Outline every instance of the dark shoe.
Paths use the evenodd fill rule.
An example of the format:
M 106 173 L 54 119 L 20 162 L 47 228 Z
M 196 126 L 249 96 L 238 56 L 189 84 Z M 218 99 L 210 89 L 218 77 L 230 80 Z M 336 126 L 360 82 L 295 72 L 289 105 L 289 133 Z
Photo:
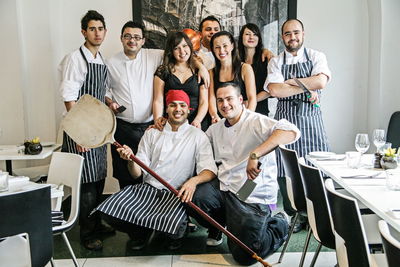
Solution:
M 209 230 L 209 233 L 206 242 L 207 246 L 216 247 L 214 246 L 219 246 L 223 241 L 222 232 L 218 230 Z
M 188 225 L 188 231 L 191 232 L 196 232 L 198 230 L 198 226 L 196 224 L 189 222 Z
M 146 246 L 148 239 L 135 239 L 137 240 L 133 239 L 135 240 L 130 240 L 130 242 L 129 247 L 133 250 L 140 250 L 144 248 Z
M 179 249 L 182 245 L 183 238 L 178 238 L 180 239 L 169 239 L 168 249 L 171 250 L 175 250 Z
M 307 223 L 308 222 L 301 219 L 303 218 L 298 218 L 298 219 L 295 224 L 293 229 L 293 233 L 297 233 L 304 229 L 306 229 Z M 292 217 L 292 221 L 291 224 L 293 224 L 294 218 L 295 217 Z
M 96 230 L 97 233 L 103 235 L 107 235 L 107 236 L 111 235 L 115 235 L 116 233 L 115 229 L 114 229 L 111 227 L 107 226 L 103 224 L 101 224 Z
M 87 249 L 89 250 L 98 251 L 102 249 L 103 247 L 103 242 L 99 239 L 89 239 L 91 240 L 86 240 L 83 242 L 83 246 Z

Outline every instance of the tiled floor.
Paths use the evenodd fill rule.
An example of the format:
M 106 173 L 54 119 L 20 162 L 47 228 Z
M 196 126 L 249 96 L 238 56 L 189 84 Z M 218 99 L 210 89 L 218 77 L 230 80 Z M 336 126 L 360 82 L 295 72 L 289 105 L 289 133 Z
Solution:
M 198 254 L 196 255 L 173 255 L 151 256 L 122 257 L 102 258 L 94 258 L 80 259 L 78 260 L 81 267 L 107 267 L 111 266 L 116 267 L 129 267 L 133 266 L 138 267 L 189 267 L 209 267 L 238 266 L 229 254 Z M 275 264 L 280 256 L 278 252 L 267 258 L 267 261 L 274 266 L 285 267 L 299 266 L 298 264 L 302 253 L 293 252 L 285 254 L 282 264 Z M 336 256 L 334 252 L 321 252 L 316 263 L 315 267 L 333 267 L 336 263 Z M 73 266 L 72 260 L 67 259 L 55 261 L 57 267 L 66 267 Z M 309 266 L 314 253 L 308 253 L 306 259 L 304 266 Z M 260 262 L 251 266 L 261 266 Z M 49 263 L 46 267 L 50 267 Z

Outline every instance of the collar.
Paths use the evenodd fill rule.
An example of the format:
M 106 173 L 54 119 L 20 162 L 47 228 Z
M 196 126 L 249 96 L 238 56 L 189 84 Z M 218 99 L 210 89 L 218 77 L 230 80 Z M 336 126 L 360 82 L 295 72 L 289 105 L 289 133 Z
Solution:
M 174 132 L 172 131 L 172 127 L 168 121 L 167 122 L 164 127 L 164 131 L 172 133 L 182 133 L 186 131 L 190 126 L 188 123 L 188 120 L 187 120 L 181 125 L 180 126 L 176 132 Z
M 81 47 L 82 50 L 88 62 L 93 62 L 91 61 L 98 60 L 100 58 L 101 60 L 101 57 L 99 51 L 97 52 L 96 57 L 94 57 L 90 50 L 83 44 Z
M 206 52 L 210 52 L 211 54 L 211 50 L 208 50 L 201 42 L 200 46 L 200 50 L 198 51 Z
M 284 52 L 286 56 L 287 60 L 289 58 L 299 58 L 304 56 L 304 43 L 301 48 L 297 51 L 297 56 L 294 56 L 289 52 L 285 49 Z
M 243 104 L 242 106 L 243 110 L 238 121 L 233 125 L 230 124 L 226 118 L 225 117 L 224 125 L 226 128 L 235 127 L 236 125 L 240 125 L 246 115 L 244 114 L 247 114 L 248 110 L 247 109 Z
M 143 48 L 141 48 L 137 54 L 135 59 L 130 59 L 124 52 L 123 50 L 121 53 L 122 57 L 124 61 L 134 61 L 140 59 L 142 55 L 142 52 Z

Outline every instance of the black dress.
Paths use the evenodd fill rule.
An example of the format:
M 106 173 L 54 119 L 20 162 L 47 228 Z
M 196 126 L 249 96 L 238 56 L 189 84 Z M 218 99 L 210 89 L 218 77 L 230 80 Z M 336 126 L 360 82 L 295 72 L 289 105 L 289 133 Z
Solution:
M 182 90 L 188 94 L 190 101 L 190 112 L 188 118 L 189 124 L 193 122 L 193 121 L 197 115 L 199 104 L 200 91 L 200 87 L 203 83 L 202 80 L 199 84 L 197 74 L 192 72 L 192 76 L 188 78 L 185 82 L 181 83 L 178 77 L 166 70 L 165 66 L 160 66 L 157 70 L 155 74 L 159 78 L 164 81 L 165 85 L 164 86 L 164 107 L 166 107 L 166 101 L 165 103 L 166 95 L 169 90 Z
M 257 94 L 265 90 L 263 89 L 265 81 L 267 77 L 267 70 L 268 62 L 267 58 L 264 62 L 260 62 L 256 68 L 253 63 L 252 66 L 255 75 L 256 89 Z M 264 100 L 259 102 L 257 102 L 257 106 L 255 111 L 261 114 L 268 116 L 269 111 L 268 106 L 268 97 Z
M 227 82 L 231 82 L 236 84 L 240 87 L 242 96 L 244 101 L 248 100 L 246 90 L 245 84 L 242 78 L 242 70 L 243 64 L 242 62 L 240 69 L 239 68 L 238 78 L 237 80 L 225 81 Z M 214 67 L 214 92 L 216 92 L 216 89 L 220 87 L 221 84 L 226 83 L 219 80 L 219 73 L 216 72 Z

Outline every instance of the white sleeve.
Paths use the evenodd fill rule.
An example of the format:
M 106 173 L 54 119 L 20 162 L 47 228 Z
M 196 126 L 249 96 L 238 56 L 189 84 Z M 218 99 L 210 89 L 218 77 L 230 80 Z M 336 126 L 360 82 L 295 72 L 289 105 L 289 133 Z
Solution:
M 61 81 L 59 89 L 64 102 L 74 101 L 78 99 L 80 89 L 85 81 L 85 77 L 87 70 L 79 66 L 79 62 L 73 60 L 73 56 L 70 54 L 65 57 L 62 61 L 59 66 L 59 70 Z
M 150 166 L 151 160 L 151 146 L 153 137 L 152 130 L 154 130 L 155 129 L 150 129 L 146 131 L 145 132 L 139 143 L 138 148 L 138 150 L 136 154 L 136 157 L 142 161 L 145 165 Z
M 281 65 L 279 62 L 279 56 L 275 57 L 273 57 L 268 64 L 268 74 L 266 80 L 264 84 L 264 90 L 268 92 L 270 92 L 269 91 L 268 87 L 269 83 L 284 83 L 284 81 L 285 81 L 281 71 Z
M 331 77 L 331 72 L 328 66 L 327 60 L 325 54 L 321 53 L 323 52 L 313 51 L 315 53 L 312 53 L 311 57 L 312 63 L 313 61 L 313 67 L 311 75 L 313 76 L 323 73 L 321 74 L 325 74 L 328 78 L 328 81 L 330 81 Z
M 201 137 L 200 135 L 197 142 L 196 157 L 196 171 L 198 175 L 201 171 L 206 170 L 212 171 L 216 176 L 217 174 L 217 168 L 214 159 L 212 148 L 210 143 L 207 137 L 204 133 L 201 133 Z
M 296 139 L 289 143 L 293 143 L 295 142 L 300 138 L 301 134 L 300 130 L 297 127 L 297 126 L 291 123 L 285 119 L 282 119 L 278 121 L 277 122 L 273 127 L 272 131 L 276 130 L 293 131 L 296 133 Z

